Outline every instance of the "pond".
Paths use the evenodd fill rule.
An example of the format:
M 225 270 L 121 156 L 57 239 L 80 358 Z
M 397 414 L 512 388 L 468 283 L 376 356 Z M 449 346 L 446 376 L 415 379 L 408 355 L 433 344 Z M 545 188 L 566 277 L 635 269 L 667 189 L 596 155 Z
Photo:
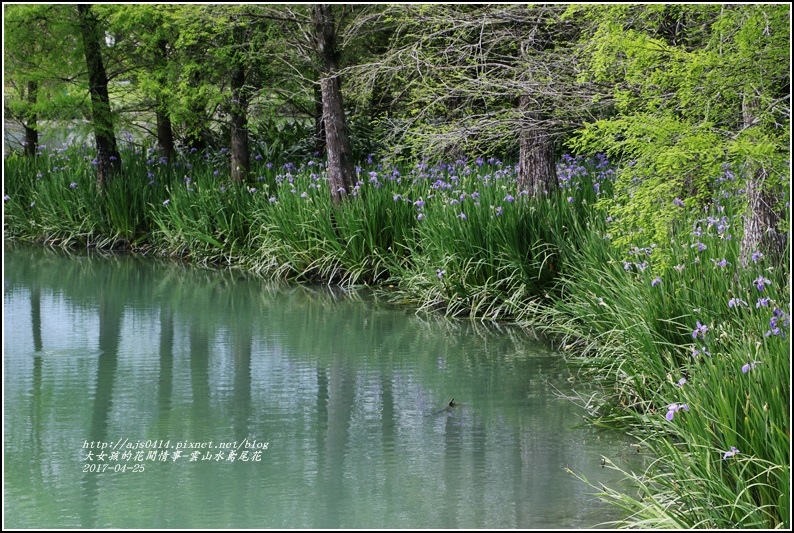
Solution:
M 77 144 L 86 142 L 93 143 L 90 122 L 81 120 L 52 122 L 43 120 L 38 123 L 39 133 L 39 145 L 54 147 L 59 147 L 63 145 Z M 4 155 L 13 151 L 20 151 L 24 148 L 25 130 L 21 123 L 11 120 L 5 120 L 3 129 L 4 137 Z
M 238 272 L 201 269 L 124 256 L 65 255 L 45 249 L 5 245 L 4 294 L 4 387 L 5 527 L 16 528 L 584 528 L 617 518 L 616 512 L 593 497 L 593 489 L 565 471 L 567 467 L 595 482 L 618 488 L 622 483 L 616 471 L 601 467 L 601 457 L 629 457 L 632 452 L 627 436 L 582 426 L 582 408 L 559 396 L 572 392 L 570 375 L 560 356 L 522 330 L 414 316 L 412 310 L 390 307 L 361 295 L 343 295 L 331 290 L 270 284 Z

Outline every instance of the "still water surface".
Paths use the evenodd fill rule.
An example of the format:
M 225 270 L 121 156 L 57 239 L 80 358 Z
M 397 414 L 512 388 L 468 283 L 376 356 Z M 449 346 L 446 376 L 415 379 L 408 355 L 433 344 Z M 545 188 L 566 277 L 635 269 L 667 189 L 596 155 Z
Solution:
M 6 246 L 4 285 L 4 526 L 19 528 L 586 528 L 616 517 L 614 510 L 595 500 L 592 489 L 564 471 L 567 466 L 594 482 L 620 487 L 616 472 L 600 467 L 600 456 L 627 456 L 629 448 L 626 437 L 581 427 L 582 410 L 554 393 L 572 390 L 559 356 L 520 331 L 424 318 L 359 297 L 340 296 L 329 291 L 271 285 L 236 273 L 187 268 L 127 257 L 71 257 L 45 250 Z M 459 406 L 441 411 L 453 396 Z

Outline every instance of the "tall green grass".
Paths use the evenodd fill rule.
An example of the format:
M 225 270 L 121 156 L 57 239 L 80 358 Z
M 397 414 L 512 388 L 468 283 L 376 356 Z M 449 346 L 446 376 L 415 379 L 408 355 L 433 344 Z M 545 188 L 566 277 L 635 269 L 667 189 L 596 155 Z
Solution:
M 738 266 L 744 199 L 718 176 L 713 203 L 696 212 L 682 208 L 666 243 L 637 242 L 629 249 L 615 247 L 612 236 L 622 228 L 602 206 L 630 200 L 613 197 L 611 168 L 604 158 L 585 160 L 566 157 L 559 164 L 560 187 L 534 199 L 519 187 L 515 169 L 494 159 L 431 164 L 426 162 L 394 164 L 370 162 L 357 170 L 357 181 L 341 206 L 331 203 L 324 166 L 321 161 L 276 162 L 258 154 L 246 184 L 229 180 L 227 152 L 188 153 L 169 163 L 130 144 L 122 152 L 122 170 L 102 192 L 96 188 L 91 152 L 81 147 L 43 151 L 35 158 L 5 157 L 4 222 L 8 238 L 66 246 L 121 246 L 196 262 L 243 267 L 270 278 L 371 287 L 382 298 L 449 315 L 512 321 L 547 332 L 579 367 L 583 379 L 600 383 L 603 397 L 589 409 L 592 423 L 629 430 L 656 459 L 644 473 L 626 473 L 636 482 L 637 494 L 598 489 L 604 498 L 627 511 L 621 527 L 788 527 L 790 484 L 790 266 L 756 255 L 747 269 Z
M 533 324 L 564 336 L 562 344 L 575 349 L 583 375 L 601 382 L 605 396 L 602 413 L 594 413 L 597 421 L 631 427 L 642 442 L 642 448 L 658 458 L 646 472 L 632 475 L 640 489 L 636 496 L 600 489 L 604 498 L 628 511 L 625 525 L 648 527 L 768 528 L 789 526 L 790 502 L 790 317 L 790 264 L 772 264 L 757 254 L 748 269 L 738 266 L 743 208 L 741 196 L 724 198 L 720 189 L 718 198 L 702 213 L 683 213 L 670 242 L 622 251 L 609 246 L 609 229 L 582 242 L 578 263 L 562 275 L 563 296 L 532 318 Z
M 145 156 L 131 148 L 125 151 L 122 162 L 124 170 L 122 175 L 110 180 L 104 190 L 99 191 L 95 178 L 93 152 L 83 145 L 49 150 L 42 146 L 35 158 L 28 158 L 13 154 L 5 157 L 4 210 L 6 230 L 9 237 L 21 240 L 38 241 L 53 245 L 110 248 L 119 246 L 134 247 L 146 241 L 150 230 L 149 206 L 163 195 L 162 186 L 156 186 L 148 176 Z M 167 182 L 171 173 L 171 168 L 162 170 L 154 169 L 157 177 Z

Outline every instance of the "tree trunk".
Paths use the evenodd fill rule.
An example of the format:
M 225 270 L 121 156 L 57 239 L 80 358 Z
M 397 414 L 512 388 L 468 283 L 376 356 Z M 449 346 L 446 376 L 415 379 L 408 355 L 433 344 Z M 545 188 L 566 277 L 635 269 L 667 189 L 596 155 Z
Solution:
M 247 179 L 250 167 L 247 122 L 247 113 L 249 101 L 249 93 L 246 87 L 246 68 L 248 60 L 243 52 L 235 51 L 230 67 L 230 87 L 231 91 L 230 112 L 231 132 L 230 136 L 231 152 L 231 177 L 234 181 L 243 182 Z M 247 44 L 249 37 L 246 32 L 246 27 L 238 21 L 232 29 L 233 38 L 237 47 L 243 47 Z
M 78 4 L 77 8 L 89 79 L 89 90 L 92 107 L 92 116 L 97 154 L 96 158 L 97 176 L 97 181 L 100 191 L 104 188 L 111 174 L 120 169 L 121 161 L 117 149 L 108 91 L 108 81 L 101 55 L 101 45 L 102 33 L 97 19 L 91 12 L 91 4 Z
M 527 190 L 530 195 L 537 197 L 556 190 L 558 185 L 554 155 L 554 147 L 549 133 L 544 127 L 540 126 L 540 114 L 529 110 L 530 101 L 528 96 L 521 96 L 519 100 L 519 107 L 521 111 L 523 124 L 519 135 L 520 143 L 518 183 L 521 188 Z
M 169 115 L 163 110 L 164 104 L 159 104 L 156 114 L 157 126 L 158 151 L 161 157 L 163 157 L 170 162 L 173 156 L 174 148 L 173 130 L 171 121 Z
M 314 21 L 317 39 L 317 49 L 321 64 L 320 84 L 323 107 L 323 120 L 325 127 L 327 159 L 327 169 L 332 200 L 338 204 L 351 190 L 354 180 L 354 169 L 350 144 L 347 131 L 339 78 L 337 74 L 339 66 L 339 59 L 335 42 L 336 36 L 331 4 L 316 4 L 313 9 Z
M 24 152 L 26 156 L 35 157 L 39 142 L 37 120 L 37 114 L 34 108 L 37 101 L 38 93 L 38 83 L 35 81 L 29 81 L 27 85 L 27 100 L 30 107 L 25 119 L 24 124 L 25 137 L 24 142 Z
M 233 69 L 231 80 L 231 90 L 232 94 L 231 103 L 231 176 L 233 180 L 241 182 L 246 180 L 249 170 L 249 157 L 247 123 L 247 99 L 244 86 L 245 82 L 245 71 L 242 66 L 238 66 Z
M 748 266 L 753 253 L 760 252 L 767 256 L 773 264 L 777 264 L 783 259 L 786 243 L 786 237 L 778 230 L 783 214 L 779 211 L 778 204 L 770 187 L 766 184 L 768 173 L 761 162 L 749 161 L 745 170 L 746 182 L 747 211 L 745 216 L 744 231 L 740 248 L 740 261 L 743 266 Z M 746 95 L 742 104 L 743 120 L 745 127 L 751 127 L 755 119 L 758 102 L 756 97 Z
M 326 143 L 325 128 L 323 120 L 323 105 L 322 92 L 318 83 L 314 88 L 315 105 L 314 120 L 314 130 L 315 150 L 318 154 L 322 154 L 325 150 Z
M 173 127 L 168 109 L 168 104 L 163 96 L 158 96 L 157 107 L 156 113 L 157 129 L 158 151 L 160 155 L 170 162 L 172 159 L 174 151 Z M 164 40 L 160 40 L 157 47 L 156 55 L 159 73 L 158 82 L 161 94 L 167 83 L 167 80 L 162 72 L 167 62 L 167 42 Z
M 763 165 L 756 162 L 750 162 L 746 177 L 747 214 L 745 215 L 744 232 L 741 243 L 740 252 L 740 258 L 742 266 L 747 267 L 754 252 L 760 252 L 767 256 L 772 264 L 779 264 L 783 257 L 786 244 L 786 237 L 778 229 L 782 214 L 775 208 L 778 203 L 766 185 L 767 172 Z

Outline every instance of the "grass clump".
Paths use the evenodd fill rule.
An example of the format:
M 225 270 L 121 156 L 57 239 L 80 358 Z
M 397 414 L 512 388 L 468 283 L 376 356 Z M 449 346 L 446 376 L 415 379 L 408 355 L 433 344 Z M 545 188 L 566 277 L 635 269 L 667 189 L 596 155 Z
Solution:
M 645 450 L 658 459 L 643 473 L 631 475 L 641 491 L 633 496 L 599 488 L 604 498 L 628 511 L 626 520 L 619 525 L 650 527 L 766 528 L 788 527 L 790 507 L 790 265 L 769 263 L 771 259 L 755 252 L 748 267 L 740 267 L 739 248 L 743 219 L 743 199 L 715 183 L 715 198 L 700 211 L 684 211 L 672 230 L 670 242 L 619 249 L 610 245 L 609 223 L 601 239 L 593 238 L 582 244 L 579 262 L 561 276 L 565 294 L 533 318 L 536 325 L 565 336 L 563 344 L 577 349 L 574 357 L 584 376 L 600 381 L 605 395 L 601 412 L 593 411 L 595 421 L 631 427 Z

